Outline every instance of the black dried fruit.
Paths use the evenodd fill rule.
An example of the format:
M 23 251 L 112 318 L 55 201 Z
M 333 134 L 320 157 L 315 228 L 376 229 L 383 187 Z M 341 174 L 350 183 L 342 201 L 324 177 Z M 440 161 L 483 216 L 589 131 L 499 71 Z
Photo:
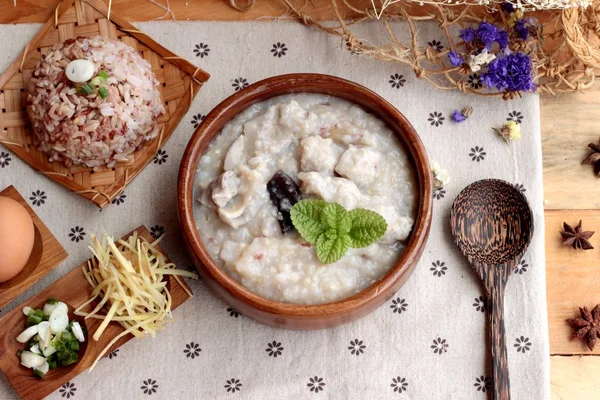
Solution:
M 277 171 L 267 184 L 267 189 L 269 193 L 271 201 L 278 211 L 278 220 L 283 233 L 291 232 L 294 228 L 290 215 L 290 208 L 296 203 L 301 200 L 301 194 L 299 186 L 296 183 L 289 175 L 282 171 Z

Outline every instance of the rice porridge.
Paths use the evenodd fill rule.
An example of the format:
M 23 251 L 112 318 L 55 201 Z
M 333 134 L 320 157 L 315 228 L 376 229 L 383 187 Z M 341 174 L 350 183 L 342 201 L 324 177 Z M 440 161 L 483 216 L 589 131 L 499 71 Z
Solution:
M 417 188 L 412 165 L 404 148 L 390 129 L 382 121 L 348 101 L 320 94 L 295 94 L 276 97 L 250 107 L 230 121 L 212 142 L 200 160 L 196 176 L 194 196 L 198 200 L 194 212 L 198 230 L 205 246 L 213 258 L 226 272 L 252 292 L 275 301 L 300 304 L 321 304 L 346 298 L 366 288 L 383 276 L 396 262 L 412 229 L 417 207 Z M 378 212 L 389 226 L 380 240 L 365 248 L 352 248 L 337 262 L 325 265 L 317 259 L 314 247 L 308 243 L 285 221 L 280 210 L 288 210 L 297 199 L 286 200 L 277 208 L 269 195 L 278 188 L 284 192 L 299 187 L 298 198 L 313 198 L 338 203 L 348 210 L 362 208 Z

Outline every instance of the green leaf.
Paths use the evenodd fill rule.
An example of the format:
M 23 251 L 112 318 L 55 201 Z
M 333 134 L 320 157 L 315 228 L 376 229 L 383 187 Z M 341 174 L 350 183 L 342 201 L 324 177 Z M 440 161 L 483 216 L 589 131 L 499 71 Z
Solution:
M 301 200 L 292 206 L 290 213 L 291 218 L 294 226 L 302 237 L 308 242 L 312 244 L 316 244 L 318 239 L 328 228 L 322 223 L 322 212 L 324 208 L 328 203 L 322 200 Z
M 350 246 L 351 240 L 348 234 L 338 232 L 334 229 L 330 229 L 321 234 L 318 239 L 316 245 L 316 253 L 318 260 L 324 264 L 330 264 L 342 258 Z
M 345 208 L 337 203 L 328 203 L 323 207 L 322 214 L 322 221 L 328 228 L 332 228 L 336 230 L 341 233 L 349 233 L 351 226 L 351 219 L 347 212 Z
M 351 228 L 348 234 L 350 241 L 350 246 L 354 248 L 359 248 L 368 246 L 381 238 L 385 233 L 387 229 L 387 224 L 384 218 L 376 212 L 364 209 L 354 209 L 348 213 L 351 219 Z

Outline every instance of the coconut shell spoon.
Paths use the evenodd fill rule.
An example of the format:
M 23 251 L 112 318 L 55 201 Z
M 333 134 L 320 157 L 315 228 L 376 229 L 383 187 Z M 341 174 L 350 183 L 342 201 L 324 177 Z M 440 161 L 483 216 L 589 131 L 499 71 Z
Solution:
M 507 182 L 494 179 L 488 179 L 475 182 L 468 186 L 458 195 L 453 204 L 451 212 L 451 229 L 457 246 L 470 263 L 483 282 L 487 296 L 490 323 L 489 328 L 492 361 L 493 395 L 494 400 L 510 400 L 510 386 L 504 320 L 504 293 L 507 281 L 529 244 L 533 233 L 533 216 L 527 201 L 523 194 Z

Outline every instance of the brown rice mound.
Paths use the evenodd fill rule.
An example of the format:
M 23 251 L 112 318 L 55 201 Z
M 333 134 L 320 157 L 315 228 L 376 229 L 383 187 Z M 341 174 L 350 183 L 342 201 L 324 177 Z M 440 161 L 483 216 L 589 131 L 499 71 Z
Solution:
M 27 101 L 27 109 L 34 133 L 34 144 L 39 150 L 48 154 L 49 162 L 61 161 L 68 167 L 74 164 L 82 164 L 94 168 L 102 166 L 113 167 L 117 162 L 129 160 L 132 153 L 145 142 L 156 137 L 159 131 L 157 118 L 165 112 L 158 87 L 159 83 L 156 79 L 149 63 L 145 60 L 131 47 L 120 41 L 100 36 L 90 38 L 80 37 L 56 44 L 38 62 L 29 81 Z M 76 88 L 82 84 L 76 84 L 67 79 L 64 68 L 74 59 L 88 59 L 94 64 L 94 76 L 104 69 L 109 76 L 103 84 L 109 94 L 104 100 L 98 93 L 97 87 L 91 94 L 80 94 Z

